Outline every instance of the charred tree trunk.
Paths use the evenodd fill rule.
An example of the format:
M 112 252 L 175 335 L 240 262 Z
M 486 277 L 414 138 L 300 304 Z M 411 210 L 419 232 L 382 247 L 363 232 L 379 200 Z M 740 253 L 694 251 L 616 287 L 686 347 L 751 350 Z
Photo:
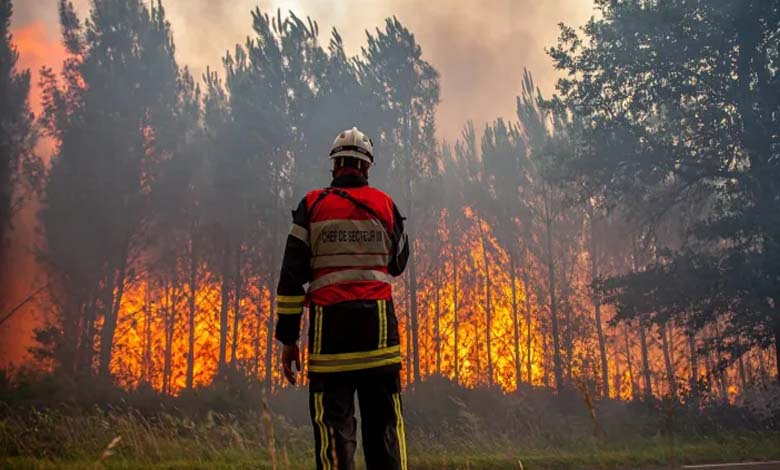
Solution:
M 629 378 L 631 386 L 631 393 L 632 399 L 636 399 L 636 385 L 635 376 L 632 363 L 631 352 L 629 337 L 628 323 L 625 323 L 624 328 L 625 336 L 624 334 L 625 343 L 625 347 L 627 368 L 629 373 Z
M 164 353 L 163 376 L 163 394 L 171 395 L 172 362 L 173 346 L 173 338 L 176 318 L 175 311 L 176 298 L 173 292 L 173 288 L 170 284 L 168 280 L 164 280 L 164 307 L 162 308 L 164 323 Z
M 689 385 L 693 402 L 698 404 L 699 394 L 699 386 L 698 388 L 699 381 L 698 356 L 696 346 L 695 335 L 692 331 L 687 333 L 689 356 L 690 374 L 689 381 Z
M 775 357 L 776 375 L 777 373 L 776 380 L 780 386 L 780 304 L 775 298 L 774 305 L 773 328 L 775 340 Z
M 239 327 L 241 319 L 240 302 L 243 288 L 242 284 L 241 263 L 241 244 L 239 243 L 236 248 L 236 253 L 235 258 L 236 262 L 235 271 L 235 287 L 233 312 L 232 335 L 230 361 L 232 367 L 235 368 L 237 364 L 237 349 L 239 341 Z
M 228 315 L 230 288 L 230 264 L 229 260 L 230 250 L 230 242 L 226 239 L 222 255 L 223 259 L 221 267 L 221 299 L 220 306 L 219 331 L 218 374 L 224 374 L 227 363 L 227 356 Z
M 441 279 L 440 272 L 441 268 L 438 259 L 438 249 L 437 252 L 437 258 L 435 272 L 435 306 L 434 310 L 435 320 L 434 326 L 435 368 L 436 375 L 441 375 L 441 319 L 440 296 L 440 287 Z
M 602 394 L 607 399 L 610 395 L 610 382 L 608 362 L 606 348 L 606 344 L 601 315 L 601 305 L 599 295 L 593 287 L 591 299 L 594 307 L 594 312 L 602 377 Z M 590 274 L 591 282 L 596 282 L 599 278 L 599 267 L 598 244 L 596 240 L 595 213 L 593 207 L 589 205 L 588 210 L 590 218 Z
M 488 258 L 488 253 L 483 229 L 481 220 L 477 225 L 479 225 L 481 244 L 485 266 L 485 274 L 486 312 L 485 319 L 486 323 L 485 330 L 487 357 L 487 377 L 489 386 L 493 386 L 493 367 L 491 343 L 492 343 L 491 331 L 492 319 L 492 288 L 490 270 L 490 266 Z
M 659 327 L 659 331 L 661 336 L 666 376 L 669 389 L 669 396 L 672 400 L 677 401 L 676 386 L 676 380 L 671 356 L 668 332 L 668 324 L 661 324 Z
M 196 297 L 198 288 L 197 273 L 197 257 L 194 236 L 191 232 L 190 247 L 189 281 L 188 310 L 188 342 L 186 372 L 186 388 L 190 390 L 193 388 L 194 372 L 195 340 Z
M 720 339 L 720 330 L 717 319 L 713 322 L 713 326 L 715 333 L 715 339 L 710 341 L 714 346 L 716 376 L 717 376 L 720 393 L 723 400 L 728 402 L 728 376 L 726 368 L 724 366 L 724 362 L 722 358 L 720 350 L 717 345 Z
M 556 392 L 560 392 L 563 387 L 563 376 L 559 334 L 558 311 L 557 299 L 556 298 L 554 261 L 552 237 L 552 210 L 549 199 L 545 205 L 545 231 L 546 257 L 548 281 L 549 301 L 552 324 L 553 353 L 555 385 Z
M 409 329 L 411 345 L 407 349 L 407 354 L 410 354 L 412 361 L 412 367 L 414 382 L 419 382 L 420 378 L 420 366 L 419 349 L 418 326 L 417 297 L 417 278 L 415 257 L 413 254 L 410 258 L 409 291 Z M 414 242 L 410 239 L 409 243 L 413 246 Z
M 269 300 L 268 313 L 266 325 L 266 341 L 265 364 L 265 377 L 266 387 L 269 392 L 272 388 L 273 382 L 273 344 L 274 326 L 276 311 L 276 270 L 272 270 L 273 274 L 268 277 Z M 271 265 L 276 267 L 276 234 L 272 238 L 272 247 Z
M 744 354 L 741 350 L 742 347 L 740 343 L 739 338 L 737 338 L 737 347 L 740 349 L 738 359 L 738 370 L 740 381 L 740 393 L 745 393 L 748 387 L 749 381 L 747 377 L 745 364 L 744 359 Z
M 645 326 L 642 315 L 640 315 L 638 321 L 638 326 L 640 341 L 640 345 L 642 365 L 642 369 L 644 384 L 644 399 L 649 402 L 653 396 L 650 367 L 649 364 L 649 357 Z
M 125 240 L 118 258 L 118 268 L 114 277 L 113 281 L 110 285 L 110 291 L 107 296 L 108 299 L 104 321 L 101 331 L 99 374 L 103 377 L 108 377 L 110 373 L 110 364 L 112 356 L 114 339 L 119 312 L 126 282 L 127 265 L 129 246 L 129 240 Z
M 768 372 L 767 372 L 763 350 L 759 349 L 755 353 L 759 367 L 759 373 L 762 383 L 767 382 L 768 376 Z
M 529 275 L 527 265 L 523 270 L 523 285 L 525 300 L 526 339 L 526 356 L 527 378 L 527 382 L 530 386 L 532 383 L 532 338 L 531 315 L 531 305 L 529 291 Z
M 151 333 L 153 317 L 153 304 L 150 300 L 147 287 L 146 299 L 144 307 L 144 323 L 141 376 L 141 383 L 150 384 L 151 362 Z
M 564 316 L 565 324 L 565 328 L 562 333 L 564 345 L 565 361 L 565 371 L 567 379 L 571 382 L 573 374 L 572 369 L 574 360 L 573 353 L 573 328 L 572 311 L 570 301 L 570 277 L 568 272 L 566 263 L 567 257 L 564 251 L 562 259 L 560 274 L 561 297 L 560 302 L 560 306 Z
M 414 223 L 415 217 L 413 199 L 414 201 L 413 182 L 416 169 L 413 165 L 414 159 L 412 140 L 412 124 L 411 114 L 413 105 L 410 100 L 403 115 L 403 125 L 405 149 L 408 153 L 405 163 L 406 177 L 406 186 L 408 209 L 408 225 L 411 229 L 409 239 L 410 251 L 408 265 L 409 277 L 408 275 L 409 287 L 407 291 L 409 303 L 408 317 L 410 321 L 407 325 L 407 332 L 411 327 L 411 349 L 407 347 L 407 355 L 411 356 L 414 382 L 418 382 L 420 378 L 420 369 L 417 300 L 417 278 L 416 253 L 414 239 Z
M 407 362 L 405 370 L 406 370 L 406 381 L 407 385 L 411 385 L 413 380 L 413 367 L 414 359 L 412 349 L 413 349 L 412 340 L 412 335 L 410 323 L 411 323 L 411 309 L 412 299 L 410 294 L 406 299 L 407 301 L 405 312 L 405 336 L 406 356 Z M 407 293 L 410 289 L 410 281 L 407 277 Z
M 455 383 L 460 384 L 459 355 L 459 325 L 458 294 L 458 274 L 459 260 L 457 254 L 457 248 L 456 244 L 453 244 L 453 296 L 452 300 L 453 308 L 453 353 L 454 373 Z
M 514 355 L 515 367 L 515 376 L 516 388 L 519 388 L 522 380 L 521 371 L 520 346 L 519 323 L 517 292 L 516 280 L 515 259 L 514 249 L 509 248 L 510 271 L 511 293 L 512 302 L 513 336 Z

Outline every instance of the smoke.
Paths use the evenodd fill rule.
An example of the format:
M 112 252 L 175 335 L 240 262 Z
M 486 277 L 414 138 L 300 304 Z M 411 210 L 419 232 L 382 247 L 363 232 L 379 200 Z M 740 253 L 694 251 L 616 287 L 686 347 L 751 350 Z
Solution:
M 457 139 L 466 120 L 473 119 L 478 127 L 498 117 L 515 118 L 515 98 L 519 92 L 523 66 L 529 69 L 544 92 L 552 93 L 557 75 L 544 49 L 555 43 L 559 21 L 573 26 L 583 24 L 593 12 L 593 0 L 462 0 L 455 2 L 444 0 L 421 2 L 414 0 L 234 0 L 229 2 L 208 0 L 163 0 L 173 30 L 179 64 L 190 66 L 195 76 L 200 77 L 208 65 L 221 71 L 221 57 L 252 34 L 250 12 L 258 6 L 263 13 L 275 14 L 279 8 L 284 16 L 289 9 L 301 17 L 308 16 L 318 22 L 321 42 L 327 45 L 332 27 L 336 27 L 344 40 L 348 53 L 357 54 L 365 43 L 365 34 L 382 27 L 386 18 L 394 15 L 415 34 L 425 56 L 441 73 L 441 103 L 437 117 L 439 138 Z M 38 20 L 44 22 L 57 35 L 57 0 L 26 0 L 16 2 L 15 25 Z M 89 0 L 75 0 L 74 5 L 83 18 L 89 11 Z
M 544 49 L 554 44 L 558 31 L 557 24 L 580 25 L 593 13 L 593 0 L 431 0 L 424 2 L 413 0 L 233 0 L 229 2 L 209 0 L 164 0 L 163 4 L 172 26 L 179 64 L 189 66 L 195 77 L 200 77 L 209 66 L 221 72 L 221 57 L 252 35 L 250 12 L 258 6 L 263 13 L 275 14 L 279 8 L 284 16 L 290 9 L 301 17 L 310 17 L 318 23 L 322 45 L 327 45 L 333 27 L 338 28 L 349 54 L 359 54 L 367 33 L 383 28 L 385 19 L 394 15 L 414 33 L 426 59 L 441 73 L 441 101 L 437 116 L 438 136 L 452 141 L 458 138 L 465 122 L 473 119 L 478 129 L 499 116 L 511 119 L 515 118 L 515 98 L 519 91 L 523 66 L 529 68 L 542 90 L 548 94 L 553 91 L 556 74 Z M 16 0 L 12 28 L 21 57 L 19 67 L 32 70 L 31 107 L 37 115 L 41 109 L 37 70 L 44 65 L 59 69 L 63 58 L 56 0 Z M 41 274 L 34 261 L 36 201 L 19 214 L 12 238 L 11 257 L 2 267 L 15 275 L 11 286 L 2 286 L 12 293 L 5 297 L 9 304 L 28 295 L 41 281 Z M 23 361 L 26 348 L 32 344 L 32 329 L 38 322 L 30 312 L 20 312 L 0 329 L 0 364 Z M 72 0 L 82 20 L 89 12 L 91 0 Z M 46 160 L 51 154 L 51 142 L 44 141 L 38 152 Z

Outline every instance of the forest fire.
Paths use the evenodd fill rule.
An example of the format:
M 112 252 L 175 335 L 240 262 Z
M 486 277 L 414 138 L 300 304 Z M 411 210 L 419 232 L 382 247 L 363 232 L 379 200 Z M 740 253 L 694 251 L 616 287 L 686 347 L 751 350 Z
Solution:
M 305 468 L 348 468 L 358 448 L 369 468 L 471 468 L 552 467 L 668 468 L 734 458 L 766 460 L 780 456 L 780 146 L 780 48 L 780 1 L 598 1 L 570 7 L 584 15 L 578 29 L 559 22 L 556 41 L 528 18 L 549 20 L 573 0 L 465 0 L 456 6 L 378 0 L 367 10 L 358 0 L 301 3 L 300 7 L 349 26 L 346 34 L 283 9 L 237 13 L 236 5 L 213 1 L 59 0 L 57 11 L 0 1 L 0 468 L 128 468 Z M 550 41 L 544 50 L 546 69 L 516 53 Z M 481 89 L 512 82 L 510 92 Z M 545 82 L 537 87 L 529 63 Z
M 518 389 L 518 371 L 520 387 L 529 383 L 536 386 L 552 386 L 548 312 L 538 293 L 531 293 L 528 303 L 521 276 L 515 278 L 516 316 L 513 309 L 508 255 L 498 242 L 490 226 L 469 207 L 464 207 L 459 238 L 452 238 L 446 226 L 447 211 L 441 212 L 436 254 L 425 267 L 418 295 L 420 317 L 419 344 L 421 379 L 438 374 L 448 377 L 466 387 L 496 385 L 506 392 Z M 176 394 L 187 388 L 190 367 L 193 387 L 208 385 L 218 371 L 220 331 L 220 284 L 214 280 L 219 277 L 204 265 L 198 268 L 193 311 L 189 307 L 191 290 L 186 271 L 177 272 L 170 279 L 152 279 L 135 283 L 124 295 L 119 315 L 111 371 L 121 385 L 130 388 L 148 386 L 163 393 Z M 269 315 L 273 315 L 270 295 L 262 278 L 246 278 L 237 304 L 234 291 L 229 297 L 227 346 L 228 362 L 243 374 L 267 382 L 267 365 L 272 364 L 272 386 L 276 388 L 285 386 L 275 361 L 278 351 L 275 345 L 268 359 Z M 610 396 L 626 400 L 633 399 L 642 388 L 640 367 L 641 347 L 634 331 L 620 328 L 609 339 L 609 371 L 614 380 Z M 566 374 L 572 378 L 594 376 L 598 346 L 592 336 L 569 339 L 572 343 Z M 397 315 L 400 323 L 405 369 L 403 376 L 407 384 L 413 383 L 408 304 L 404 300 L 408 293 L 403 280 L 396 283 Z M 670 336 L 673 374 L 684 381 L 674 384 L 676 394 L 689 387 L 684 378 L 690 376 L 690 365 L 683 352 L 687 340 L 682 332 L 674 330 Z M 571 312 L 569 321 L 591 326 L 579 331 L 592 332 L 594 319 L 588 306 L 587 286 L 581 284 L 568 287 L 582 297 L 573 299 L 583 310 Z M 663 370 L 663 345 L 649 329 L 649 364 L 653 371 Z M 661 397 L 669 392 L 669 385 L 660 373 L 653 372 L 651 385 L 655 395 Z M 699 379 L 706 380 L 717 359 L 706 355 L 698 366 Z M 726 375 L 729 400 L 736 396 L 738 377 Z M 194 359 L 189 364 L 189 341 L 193 343 Z M 587 264 L 588 252 L 577 258 L 580 263 Z M 515 323 L 518 331 L 517 344 L 514 337 Z M 519 371 L 514 361 L 520 357 Z M 195 330 L 190 331 L 190 317 Z M 304 330 L 302 344 L 307 343 Z
M 471 122 L 452 150 L 422 127 L 416 139 L 427 140 L 425 146 L 405 154 L 409 141 L 397 140 L 394 117 L 387 115 L 377 127 L 391 162 L 377 177 L 379 185 L 408 198 L 406 183 L 386 169 L 407 159 L 436 161 L 434 175 L 413 183 L 426 192 L 453 186 L 453 198 L 403 201 L 435 223 L 424 228 L 421 218 L 414 220 L 416 262 L 414 282 L 407 275 L 395 283 L 396 310 L 400 323 L 406 385 L 440 374 L 465 387 L 499 386 L 503 391 L 581 383 L 623 401 L 641 396 L 682 396 L 702 384 L 724 399 L 732 400 L 755 376 L 766 377 L 774 364 L 770 353 L 756 347 L 731 363 L 711 344 L 727 324 L 718 320 L 692 334 L 681 320 L 661 322 L 634 318 L 612 323 L 616 310 L 596 299 L 592 284 L 602 277 L 628 271 L 640 272 L 657 253 L 658 243 L 633 227 L 631 249 L 602 226 L 609 217 L 598 208 L 565 208 L 563 195 L 544 181 L 534 149 L 555 143 L 562 125 L 545 109 L 527 72 L 519 103 L 517 124 L 499 120 L 486 126 L 479 140 Z M 116 163 L 122 171 L 139 174 L 138 181 L 115 181 L 127 194 L 107 194 L 101 210 L 115 217 L 89 233 L 107 232 L 106 251 L 72 273 L 50 258 L 37 274 L 70 281 L 47 303 L 37 303 L 39 319 L 81 311 L 74 321 L 84 346 L 92 368 L 99 371 L 108 357 L 110 375 L 128 390 L 146 386 L 169 395 L 211 383 L 223 365 L 277 389 L 284 386 L 276 361 L 278 346 L 273 342 L 275 271 L 287 221 L 280 213 L 295 202 L 289 195 L 300 191 L 300 182 L 317 179 L 294 165 L 310 157 L 308 146 L 290 147 L 288 162 L 241 160 L 270 139 L 279 150 L 303 123 L 291 122 L 286 134 L 264 136 L 228 164 L 197 153 L 205 147 L 211 154 L 225 146 L 225 116 L 243 120 L 242 74 L 251 74 L 245 50 L 226 58 L 225 82 L 214 72 L 204 77 L 206 91 L 202 96 L 192 77 L 177 69 L 172 57 L 160 58 L 176 78 L 167 85 L 175 97 L 144 95 L 160 77 L 148 77 L 133 117 L 113 123 L 118 130 L 136 127 L 143 149 Z M 49 38 L 40 22 L 13 31 L 23 66 L 34 70 L 60 62 L 70 67 L 59 80 L 51 75 L 31 87 L 30 102 L 35 115 L 67 116 L 80 110 L 90 90 L 88 80 L 104 80 L 101 70 L 89 70 L 78 41 L 66 46 Z M 300 33 L 301 47 L 321 48 L 302 22 L 257 16 L 268 48 Z M 39 122 L 46 130 L 41 155 L 55 154 L 54 161 L 68 163 L 60 121 Z M 275 198 L 272 208 L 252 207 L 234 217 L 206 212 L 219 204 L 229 205 Z M 58 235 L 40 229 L 46 238 L 27 250 L 68 259 L 67 249 L 47 247 Z M 431 86 L 417 98 L 427 104 L 415 119 L 433 119 L 439 85 Z M 259 175 L 238 194 L 211 190 L 235 184 L 243 173 Z M 353 64 L 338 62 L 343 46 L 334 38 L 333 66 L 358 76 Z M 145 205 L 170 195 L 178 207 L 159 209 Z M 46 218 L 46 209 L 33 204 L 26 209 L 27 219 Z M 180 181 L 167 165 L 188 168 L 190 181 Z M 389 86 L 376 93 L 378 109 L 398 98 L 384 95 Z M 66 33 L 85 41 L 84 26 L 74 22 Z M 289 77 L 280 87 L 318 87 Z M 198 258 L 185 247 L 201 243 L 210 244 Z M 188 102 L 189 107 L 155 122 L 154 118 Z M 326 134 L 307 120 L 304 135 Z M 387 34 L 405 34 L 402 25 L 390 22 Z M 263 184 L 276 189 L 274 194 L 252 192 Z M 96 111 L 110 117 L 119 102 Z M 177 118 L 185 131 L 163 128 Z M 103 186 L 84 199 L 101 201 Z M 611 244 L 617 244 L 621 259 L 610 259 Z M 67 336 L 66 325 L 55 320 L 52 327 Z M 108 155 L 118 150 L 107 142 L 103 151 Z M 288 113 L 299 103 L 280 104 Z M 158 230 L 147 238 L 140 227 Z M 233 230 L 243 234 L 237 240 L 226 234 Z M 362 61 L 380 60 L 367 52 Z M 80 276 L 92 285 L 72 283 Z M 165 15 L 152 8 L 149 15 Z

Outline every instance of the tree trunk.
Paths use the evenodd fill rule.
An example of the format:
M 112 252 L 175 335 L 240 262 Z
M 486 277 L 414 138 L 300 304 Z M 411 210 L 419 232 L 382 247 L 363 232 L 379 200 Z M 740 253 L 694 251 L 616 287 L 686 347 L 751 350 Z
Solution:
M 631 392 L 632 400 L 636 398 L 636 388 L 635 376 L 632 363 L 631 352 L 629 337 L 628 323 L 626 322 L 624 325 L 624 333 L 626 357 L 627 366 L 629 374 L 629 378 L 631 386 Z
M 775 308 L 774 310 L 773 323 L 773 327 L 775 339 L 775 359 L 776 373 L 777 373 L 776 380 L 780 386 L 780 302 L 775 298 L 774 304 Z
M 546 234 L 546 250 L 549 298 L 550 310 L 552 322 L 553 351 L 555 386 L 556 391 L 559 392 L 563 389 L 563 377 L 560 344 L 557 303 L 555 288 L 555 277 L 553 251 L 552 236 L 552 218 L 548 204 L 545 224 Z
M 419 382 L 420 378 L 420 366 L 419 349 L 418 326 L 417 297 L 417 287 L 416 262 L 412 255 L 411 260 L 409 299 L 410 306 L 409 311 L 410 318 L 411 348 L 414 377 L 414 382 Z M 410 241 L 411 245 L 414 242 Z
M 452 300 L 453 306 L 453 352 L 454 374 L 455 383 L 460 384 L 459 365 L 459 321 L 458 316 L 459 312 L 458 307 L 458 274 L 459 262 L 457 254 L 457 248 L 456 244 L 453 244 L 453 296 Z
M 272 274 L 268 278 L 269 299 L 268 314 L 266 325 L 266 343 L 265 366 L 265 376 L 266 388 L 270 393 L 273 383 L 273 347 L 274 325 L 276 313 L 276 271 L 272 271 Z M 273 246 L 271 260 L 272 266 L 276 266 L 276 244 L 275 242 L 276 238 L 274 235 L 273 240 Z
M 241 244 L 239 243 L 236 248 L 236 253 L 235 257 L 236 261 L 234 282 L 235 282 L 234 304 L 233 311 L 232 335 L 230 361 L 232 367 L 236 368 L 237 353 L 237 349 L 239 341 L 239 325 L 241 320 L 240 303 L 243 288 L 242 284 L 241 265 Z
M 640 315 L 638 321 L 638 327 L 640 340 L 640 344 L 642 364 L 642 370 L 644 382 L 644 397 L 646 401 L 650 401 L 653 396 L 650 367 L 649 364 L 649 358 L 645 327 L 642 314 Z
M 763 350 L 759 349 L 755 352 L 759 367 L 759 374 L 761 378 L 761 383 L 767 382 L 768 374 L 766 367 L 764 355 Z
M 407 297 L 407 303 L 405 311 L 405 338 L 407 355 L 406 356 L 407 360 L 406 373 L 406 380 L 407 386 L 413 384 L 413 365 L 414 361 L 413 350 L 414 346 L 412 343 L 411 310 L 412 300 L 411 295 Z M 407 277 L 407 293 L 410 289 L 410 281 Z
M 486 323 L 485 329 L 487 357 L 487 371 L 488 385 L 493 386 L 493 372 L 492 351 L 491 346 L 492 340 L 491 336 L 492 314 L 492 301 L 491 293 L 492 289 L 490 271 L 490 267 L 484 233 L 481 219 L 478 223 L 480 232 L 481 244 L 485 266 L 485 271 L 486 313 L 485 317 Z
M 172 358 L 173 336 L 175 324 L 175 297 L 172 292 L 173 289 L 168 280 L 164 280 L 164 305 L 163 309 L 164 329 L 164 354 L 163 377 L 163 384 L 162 386 L 163 394 L 167 395 L 171 395 Z
M 437 258 L 435 272 L 435 308 L 434 312 L 435 318 L 434 330 L 435 364 L 435 371 L 437 375 L 441 375 L 441 327 L 440 323 L 441 319 L 440 298 L 440 285 L 441 281 L 440 270 L 441 268 L 438 261 L 438 249 L 437 252 Z
M 225 240 L 224 250 L 222 254 L 223 258 L 221 273 L 221 301 L 220 305 L 219 334 L 218 373 L 223 375 L 226 369 L 227 359 L 226 355 L 227 351 L 228 319 L 228 315 L 230 288 L 230 284 L 229 280 L 230 276 L 229 270 L 230 266 L 229 260 L 230 250 L 229 240 Z
M 698 358 L 695 341 L 695 334 L 692 332 L 688 332 L 687 334 L 689 352 L 690 372 L 689 385 L 691 392 L 692 399 L 694 403 L 698 403 L 699 395 L 699 390 L 698 383 L 699 379 Z
M 567 270 L 568 268 L 566 264 L 567 257 L 562 249 L 563 253 L 560 274 L 560 283 L 561 289 L 560 306 L 564 316 L 565 328 L 562 332 L 564 345 L 565 361 L 565 372 L 567 378 L 570 382 L 572 378 L 573 354 L 573 330 L 572 311 L 570 301 L 570 277 Z
M 602 323 L 600 299 L 595 289 L 592 292 L 592 302 L 594 306 L 594 312 L 602 375 L 602 393 L 605 398 L 609 398 L 610 394 L 610 381 L 605 337 Z M 595 212 L 592 206 L 588 205 L 588 211 L 590 218 L 590 274 L 591 282 L 595 282 L 599 278 L 598 251 L 598 246 L 595 235 Z
M 517 295 L 515 264 L 515 259 L 514 250 L 509 249 L 510 269 L 511 295 L 512 299 L 513 339 L 514 352 L 515 370 L 515 382 L 516 388 L 519 388 L 522 380 L 521 371 L 520 346 L 519 331 L 519 321 Z
M 529 278 L 528 267 L 526 266 L 523 270 L 523 285 L 525 300 L 526 339 L 526 355 L 527 377 L 527 382 L 529 386 L 532 385 L 533 372 L 532 363 L 532 338 L 531 315 L 531 306 L 529 290 Z
M 195 340 L 196 295 L 198 290 L 197 281 L 197 257 L 195 247 L 194 235 L 191 233 L 191 239 L 189 275 L 188 317 L 188 343 L 186 373 L 186 387 L 189 391 L 193 388 L 194 372 Z
M 141 383 L 150 384 L 151 362 L 151 331 L 153 316 L 153 306 L 150 300 L 149 293 L 149 287 L 147 283 L 147 290 L 144 308 L 144 326 L 142 356 L 141 379 Z
M 677 401 L 676 386 L 676 381 L 673 366 L 670 349 L 668 334 L 668 324 L 661 324 L 659 327 L 659 331 L 661 335 L 664 360 L 667 381 L 669 389 L 669 396 L 673 401 Z
M 716 377 L 717 377 L 721 397 L 724 401 L 728 401 L 728 379 L 727 370 L 720 367 L 723 363 L 720 351 L 716 345 L 714 350 L 715 358 Z M 720 339 L 720 329 L 718 325 L 717 318 L 713 324 L 715 332 L 715 338 L 718 342 Z M 712 345 L 716 343 L 711 341 Z
M 738 370 L 740 381 L 740 393 L 744 394 L 748 387 L 749 382 L 747 378 L 746 370 L 744 360 L 744 353 L 740 352 L 738 359 Z M 737 340 L 737 344 L 741 349 L 741 345 L 739 343 L 739 337 Z
M 412 142 L 412 122 L 410 114 L 412 110 L 412 103 L 410 102 L 404 114 L 404 124 L 405 137 L 404 142 L 408 151 L 406 163 L 406 170 L 408 213 L 408 224 L 410 228 L 409 245 L 410 253 L 408 265 L 409 275 L 409 287 L 408 291 L 409 303 L 409 308 L 408 312 L 410 323 L 407 329 L 411 328 L 411 350 L 407 348 L 407 354 L 411 354 L 414 383 L 418 382 L 420 378 L 418 323 L 417 300 L 417 286 L 416 253 L 414 239 L 414 223 L 415 217 L 413 199 L 413 178 L 417 170 L 413 165 L 414 158 Z
M 119 264 L 116 276 L 110 287 L 111 290 L 108 295 L 107 309 L 101 331 L 100 357 L 99 374 L 103 377 L 108 377 L 110 373 L 110 364 L 112 356 L 114 339 L 118 317 L 125 286 L 129 245 L 129 240 L 124 242 L 124 244 L 118 260 Z

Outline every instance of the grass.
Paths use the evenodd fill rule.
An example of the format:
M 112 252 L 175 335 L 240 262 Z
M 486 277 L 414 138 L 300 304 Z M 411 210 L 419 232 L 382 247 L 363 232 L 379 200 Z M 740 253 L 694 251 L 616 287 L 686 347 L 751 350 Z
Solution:
M 577 393 L 552 395 L 549 391 L 529 389 L 513 395 L 490 389 L 466 390 L 442 380 L 423 383 L 404 395 L 410 466 L 414 470 L 497 469 L 645 469 L 676 468 L 683 464 L 763 460 L 780 460 L 780 401 L 775 393 L 764 395 L 768 398 L 737 406 L 714 401 L 702 407 L 670 406 L 663 403 L 624 402 L 605 400 L 597 403 L 596 420 Z M 310 469 L 313 465 L 313 437 L 309 422 L 306 390 L 290 390 L 253 403 L 250 396 L 220 389 L 203 391 L 197 396 L 173 400 L 152 396 L 130 395 L 99 405 L 58 399 L 3 401 L 0 394 L 0 469 Z M 362 456 L 358 448 L 357 467 L 362 468 Z
M 154 422 L 135 414 L 122 415 L 118 413 L 105 416 L 58 417 L 46 416 L 50 427 L 39 423 L 30 428 L 9 427 L 8 421 L 0 421 L 6 448 L 0 455 L 0 468 L 7 469 L 259 469 L 307 469 L 312 467 L 311 431 L 307 426 L 291 427 L 283 421 L 274 422 L 277 438 L 270 446 L 266 428 L 223 417 L 198 423 L 170 416 Z M 628 468 L 672 468 L 680 464 L 731 461 L 780 459 L 780 434 L 770 432 L 758 433 L 726 433 L 710 436 L 667 437 L 658 435 L 642 438 L 582 438 L 563 441 L 508 440 L 506 436 L 491 440 L 484 435 L 476 436 L 472 445 L 454 437 L 450 441 L 436 440 L 411 429 L 408 437 L 410 469 L 501 469 L 516 468 L 537 469 Z M 358 468 L 362 468 L 362 456 L 357 452 Z M 7 445 L 9 437 L 15 440 L 14 449 Z

